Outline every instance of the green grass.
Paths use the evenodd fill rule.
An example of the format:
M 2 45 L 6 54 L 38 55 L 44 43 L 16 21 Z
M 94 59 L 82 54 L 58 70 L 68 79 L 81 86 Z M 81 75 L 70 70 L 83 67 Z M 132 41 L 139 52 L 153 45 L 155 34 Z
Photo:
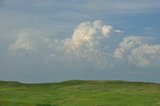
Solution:
M 116 81 L 88 81 L 74 80 L 70 80 L 72 81 L 66 81 L 57 83 L 53 83 L 31 84 L 26 84 L 17 82 L 1 81 L 0 82 L 0 106 L 160 106 L 160 84 L 150 83 L 138 82 Z

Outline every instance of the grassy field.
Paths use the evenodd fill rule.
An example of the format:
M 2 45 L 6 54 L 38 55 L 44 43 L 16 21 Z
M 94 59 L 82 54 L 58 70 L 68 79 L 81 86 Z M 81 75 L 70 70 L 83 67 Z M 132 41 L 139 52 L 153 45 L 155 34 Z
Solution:
M 160 106 L 160 84 L 148 83 L 138 82 L 116 81 L 90 81 L 70 80 L 72 81 L 66 81 L 57 83 L 53 83 L 31 84 L 26 84 L 17 82 L 5 81 L 0 81 L 0 106 Z

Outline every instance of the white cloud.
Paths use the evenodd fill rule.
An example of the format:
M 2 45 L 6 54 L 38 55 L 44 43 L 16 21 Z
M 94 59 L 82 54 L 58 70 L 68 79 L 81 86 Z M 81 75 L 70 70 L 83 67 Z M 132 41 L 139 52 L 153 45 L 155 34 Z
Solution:
M 150 65 L 155 66 L 160 65 L 160 45 L 152 45 L 144 44 L 142 45 L 138 46 L 140 47 L 135 48 L 132 50 L 130 55 L 129 56 L 129 62 L 130 62 L 136 65 L 141 66 L 152 66 Z
M 93 48 L 94 44 L 98 44 L 98 40 L 100 39 L 109 37 L 109 33 L 111 32 L 112 27 L 108 25 L 109 26 L 105 25 L 102 25 L 102 22 L 98 20 L 99 21 L 92 22 L 94 23 L 88 22 L 84 22 L 79 25 L 78 26 L 74 31 L 72 38 L 66 39 L 65 41 L 67 45 L 69 42 L 69 46 L 71 46 L 73 48 L 78 48 L 82 46 L 89 47 L 89 48 Z
M 14 43 L 10 44 L 9 48 L 12 49 L 16 50 L 19 49 L 23 49 L 29 51 L 27 50 L 35 51 L 37 50 L 33 47 L 32 42 L 29 37 L 28 37 L 26 33 L 21 33 L 18 37 Z
M 106 26 L 106 25 L 102 27 L 102 32 L 104 36 L 108 37 L 108 33 L 111 31 L 112 27 L 110 26 Z
M 122 62 L 123 59 L 123 62 L 127 62 L 128 64 L 138 66 L 136 67 L 147 66 L 156 66 L 160 65 L 159 60 L 160 62 L 160 45 L 156 44 L 158 45 L 153 45 L 149 44 L 149 40 L 154 39 L 150 37 L 130 36 L 132 37 L 127 37 L 123 38 L 122 42 L 119 44 L 118 48 L 115 49 L 114 54 L 114 58 L 119 60 L 119 62 Z
M 51 63 L 63 64 L 63 66 L 67 66 L 70 64 L 80 64 L 85 62 L 97 68 L 107 69 L 115 65 L 115 64 L 119 64 L 119 62 L 124 63 L 128 62 L 128 64 L 133 64 L 137 66 L 145 66 L 150 65 L 154 66 L 154 65 L 159 63 L 160 59 L 160 45 L 149 45 L 149 40 L 153 39 L 151 37 L 137 36 L 124 37 L 122 41 L 119 43 L 118 47 L 115 47 L 114 42 L 108 40 L 113 40 L 111 36 L 111 34 L 117 33 L 121 33 L 122 31 L 117 29 L 115 30 L 109 25 L 103 25 L 101 21 L 97 20 L 99 21 L 89 22 L 84 22 L 78 25 L 76 29 L 74 31 L 72 36 L 62 40 L 54 39 L 52 40 L 46 37 L 41 35 L 40 33 L 35 31 L 31 31 L 20 33 L 16 40 L 11 45 L 10 43 L 9 49 L 12 50 L 38 51 L 39 55 L 43 55 L 44 61 Z M 114 41 L 116 41 L 116 36 L 114 36 Z M 158 63 L 152 63 L 156 61 Z M 108 42 L 110 43 L 105 43 Z
M 110 31 L 111 33 L 112 27 L 108 25 L 103 25 L 101 21 L 99 21 L 99 20 L 92 23 L 90 22 L 84 22 L 77 26 L 77 27 L 74 31 L 72 36 L 69 38 L 64 39 L 66 40 L 56 40 L 52 42 L 50 42 L 50 46 L 53 50 L 53 52 L 49 55 L 48 59 L 51 59 L 51 57 L 56 60 L 57 60 L 57 56 L 59 58 L 64 58 L 70 60 L 74 60 L 81 61 L 85 60 L 92 63 L 98 67 L 102 68 L 103 67 L 109 66 L 109 62 L 108 57 L 109 57 L 107 53 L 100 50 L 101 48 L 100 43 L 101 39 L 107 39 L 109 36 Z M 61 59 L 59 60 L 63 60 L 65 59 Z M 44 40 L 47 41 L 48 43 L 48 40 Z
M 130 36 L 132 37 L 127 37 L 123 38 L 123 41 L 119 44 L 118 48 L 114 51 L 114 57 L 120 59 L 124 59 L 125 58 L 125 54 L 131 49 L 141 44 L 141 40 L 140 37 L 134 36 Z
M 121 30 L 116 29 L 115 32 L 118 33 L 125 33 L 123 32 L 125 31 Z
M 42 48 L 44 44 L 48 44 L 48 46 L 50 41 L 49 38 L 42 36 L 40 32 L 36 29 L 26 28 L 28 29 L 23 29 L 19 32 L 17 34 L 16 38 L 14 42 L 10 44 L 8 49 L 11 50 L 16 50 L 14 51 L 19 50 L 32 51 L 36 52 L 34 51 L 38 51 L 38 49 Z

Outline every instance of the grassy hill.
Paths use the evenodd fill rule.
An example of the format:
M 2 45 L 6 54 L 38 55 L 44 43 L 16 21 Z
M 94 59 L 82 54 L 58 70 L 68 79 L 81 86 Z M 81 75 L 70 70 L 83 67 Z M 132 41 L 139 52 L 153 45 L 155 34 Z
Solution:
M 88 81 L 74 80 L 70 80 L 72 81 L 67 81 L 56 83 L 52 83 L 30 84 L 26 84 L 17 82 L 9 81 L 0 81 L 0 106 L 160 106 L 160 84 L 150 83 L 138 82 L 116 81 Z

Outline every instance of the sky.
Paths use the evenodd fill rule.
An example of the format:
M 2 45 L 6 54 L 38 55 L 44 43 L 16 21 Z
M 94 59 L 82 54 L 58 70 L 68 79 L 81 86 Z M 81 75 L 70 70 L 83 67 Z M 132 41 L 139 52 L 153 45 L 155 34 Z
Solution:
M 77 79 L 84 80 L 126 80 L 133 81 L 156 82 L 160 83 L 160 29 L 160 0 L 68 0 L 0 0 L 0 80 L 10 80 L 30 83 L 41 82 L 52 82 Z

